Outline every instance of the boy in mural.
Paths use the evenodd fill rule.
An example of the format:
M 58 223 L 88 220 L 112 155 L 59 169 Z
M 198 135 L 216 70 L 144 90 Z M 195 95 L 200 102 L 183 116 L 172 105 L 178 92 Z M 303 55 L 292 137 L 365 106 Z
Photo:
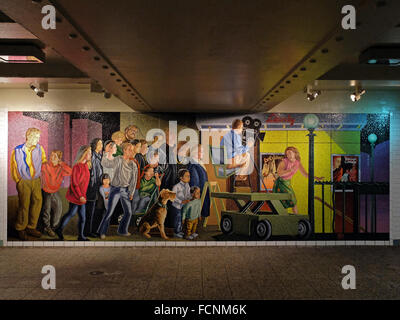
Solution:
M 309 176 L 301 163 L 300 153 L 296 147 L 291 146 L 286 148 L 285 152 L 285 156 L 280 162 L 278 166 L 277 173 L 277 178 L 275 181 L 273 188 L 273 193 L 288 193 L 292 195 L 292 200 L 281 200 L 282 205 L 286 208 L 293 207 L 293 213 L 298 214 L 297 202 L 295 194 L 293 188 L 291 184 L 291 179 L 298 170 L 304 177 L 308 178 Z M 315 177 L 315 180 L 322 181 L 325 177 Z
M 60 188 L 64 177 L 71 175 L 72 169 L 62 161 L 62 151 L 55 150 L 50 153 L 50 161 L 42 164 L 41 175 L 41 183 L 44 197 L 43 202 L 43 214 L 44 230 L 50 237 L 57 237 L 53 230 L 58 226 L 62 213 L 62 202 L 59 193 Z M 53 210 L 53 221 L 51 221 L 51 210 Z
M 123 151 L 121 146 L 125 139 L 125 135 L 124 132 L 120 131 L 117 131 L 113 133 L 111 137 L 112 141 L 114 141 L 116 145 L 117 150 L 115 154 L 112 155 L 115 157 L 123 155 Z
M 130 221 L 132 214 L 132 206 L 131 202 L 136 189 L 138 169 L 134 161 L 131 160 L 135 155 L 134 146 L 130 143 L 124 143 L 122 146 L 124 155 L 115 157 L 110 152 L 110 147 L 106 148 L 102 161 L 103 168 L 114 168 L 114 176 L 111 182 L 111 187 L 107 212 L 106 216 L 103 217 L 98 230 L 101 239 L 104 239 L 107 232 L 109 223 L 116 206 L 119 201 L 121 201 L 124 214 L 118 228 L 118 234 L 124 236 L 128 236 L 132 235 L 128 231 Z
M 189 203 L 192 198 L 190 191 L 190 184 L 189 186 L 190 179 L 190 175 L 189 171 L 185 169 L 180 169 L 178 175 L 180 182 L 175 185 L 172 189 L 173 192 L 176 193 L 176 197 L 169 209 L 168 214 L 170 217 L 174 230 L 174 236 L 180 238 L 181 238 L 185 235 L 182 231 L 182 208 L 185 204 Z
M 195 239 L 198 235 L 196 232 L 199 221 L 201 214 L 201 201 L 200 197 L 201 193 L 200 187 L 194 186 L 190 187 L 191 201 L 182 207 L 182 221 L 185 239 L 190 240 Z
M 112 155 L 116 154 L 117 150 L 117 146 L 115 142 L 111 140 L 106 140 L 104 144 L 104 150 L 109 149 Z M 103 172 L 104 174 L 108 174 L 109 176 L 110 181 L 112 181 L 113 177 L 113 169 L 111 168 L 107 168 L 103 167 Z
M 231 169 L 238 168 L 236 181 L 245 181 L 247 177 L 251 172 L 249 172 L 250 160 L 251 160 L 249 150 L 252 146 L 252 142 L 249 143 L 248 146 L 243 146 L 242 140 L 243 124 L 243 120 L 237 119 L 232 122 L 232 130 L 225 134 L 222 139 L 220 145 L 225 147 L 227 157 L 230 162 L 227 167 Z
M 140 212 L 144 212 L 144 210 L 147 206 L 151 198 L 151 196 L 156 189 L 160 187 L 161 183 L 158 173 L 154 173 L 154 168 L 150 166 L 145 167 L 141 176 L 140 185 L 138 191 L 134 196 L 132 208 L 132 213 Z
M 10 167 L 11 171 L 11 176 L 16 183 L 16 187 L 18 192 L 19 204 L 15 228 L 21 240 L 28 240 L 28 236 L 41 237 L 41 233 L 36 230 L 38 220 L 42 205 L 41 181 L 40 180 L 42 164 L 47 161 L 44 149 L 39 143 L 40 135 L 40 130 L 36 128 L 29 128 L 26 132 L 26 139 L 25 143 L 18 146 L 12 151 Z

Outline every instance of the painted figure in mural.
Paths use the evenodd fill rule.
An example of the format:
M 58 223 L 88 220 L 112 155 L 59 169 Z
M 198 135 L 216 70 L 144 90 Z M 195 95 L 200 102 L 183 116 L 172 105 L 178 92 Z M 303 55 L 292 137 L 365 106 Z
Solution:
M 137 193 L 135 193 L 132 204 L 132 213 L 143 212 L 146 208 L 149 203 L 154 192 L 158 188 L 160 188 L 161 182 L 160 178 L 158 173 L 154 173 L 154 168 L 150 166 L 146 166 L 143 171 L 141 177 L 140 182 L 140 186 Z
M 125 135 L 124 132 L 120 131 L 117 131 L 113 133 L 111 137 L 112 141 L 114 141 L 116 145 L 117 150 L 115 154 L 112 155 L 115 157 L 123 155 L 122 144 L 123 143 L 125 139 Z
M 41 175 L 41 184 L 43 191 L 43 214 L 44 230 L 50 237 L 56 237 L 54 230 L 59 224 L 62 213 L 62 201 L 59 194 L 59 190 L 63 181 L 63 178 L 71 175 L 72 169 L 62 161 L 62 151 L 58 150 L 53 150 L 50 155 L 50 161 L 42 164 Z M 51 211 L 53 211 L 53 215 L 51 215 Z
M 132 214 L 134 214 L 137 206 L 136 200 L 137 202 L 139 195 L 140 182 L 142 170 L 144 168 L 141 168 L 139 163 L 137 159 L 136 160 L 136 155 L 140 152 L 141 148 L 141 145 L 140 140 L 136 139 L 130 141 L 134 148 L 133 149 L 133 154 L 131 160 L 136 164 L 137 170 L 137 180 L 136 187 L 131 205 L 132 205 Z
M 107 211 L 109 199 L 111 188 L 110 184 L 111 182 L 110 176 L 106 173 L 102 175 L 102 184 L 100 187 L 99 192 L 101 196 L 102 202 L 97 203 L 100 205 L 96 205 L 96 207 L 101 208 L 103 212 L 102 216 L 102 220 L 107 215 Z M 99 236 L 98 232 L 95 236 Z M 107 230 L 109 226 L 110 225 L 107 225 Z
M 278 166 L 277 171 L 278 176 L 274 184 L 273 189 L 273 193 L 288 193 L 292 195 L 292 200 L 281 200 L 282 205 L 286 208 L 293 207 L 293 213 L 298 214 L 297 203 L 296 197 L 293 189 L 291 185 L 291 179 L 298 170 L 304 177 L 308 178 L 308 174 L 301 163 L 300 155 L 298 149 L 292 146 L 286 148 L 285 152 L 285 156 Z M 318 181 L 322 181 L 324 177 L 314 177 Z
M 130 143 L 124 143 L 122 146 L 123 152 L 122 156 L 113 157 L 113 156 L 109 147 L 106 149 L 102 161 L 103 168 L 114 168 L 114 176 L 111 182 L 111 188 L 106 216 L 102 220 L 99 227 L 98 232 L 103 240 L 107 232 L 109 223 L 116 206 L 119 201 L 121 202 L 124 214 L 118 228 L 118 234 L 124 236 L 128 236 L 132 235 L 128 231 L 130 221 L 132 214 L 132 206 L 131 202 L 136 189 L 137 181 L 138 169 L 134 161 L 130 160 L 134 157 L 134 146 Z
M 112 155 L 116 154 L 117 150 L 117 146 L 115 142 L 111 140 L 106 140 L 104 144 L 104 152 L 108 147 Z M 109 176 L 111 182 L 113 178 L 113 168 L 107 168 L 103 167 L 103 173 L 105 173 L 109 175 Z
M 26 140 L 24 144 L 19 145 L 12 150 L 10 167 L 11 171 L 11 175 L 16 184 L 19 199 L 17 216 L 15 228 L 21 240 L 27 240 L 28 236 L 41 237 L 41 233 L 36 229 L 42 205 L 41 181 L 40 180 L 42 164 L 47 161 L 44 149 L 39 143 L 40 135 L 40 130 L 36 128 L 29 128 L 26 132 Z
M 96 236 L 94 232 L 97 230 L 100 218 L 95 216 L 96 202 L 99 196 L 99 191 L 102 181 L 103 169 L 101 163 L 102 158 L 103 142 L 100 138 L 95 138 L 90 143 L 92 155 L 91 159 L 90 180 L 86 195 L 87 196 L 86 211 L 86 220 L 84 232 L 85 236 L 94 237 Z
M 201 192 L 200 188 L 196 186 L 192 186 L 190 189 L 191 201 L 182 207 L 182 221 L 184 234 L 184 238 L 188 240 L 192 240 L 198 237 L 197 230 L 197 228 L 201 214 Z
M 90 241 L 84 234 L 84 229 L 86 218 L 86 201 L 87 203 L 86 194 L 90 179 L 91 158 L 92 156 L 91 147 L 85 145 L 80 147 L 77 153 L 73 168 L 72 169 L 71 182 L 66 195 L 66 198 L 69 202 L 69 210 L 62 218 L 59 226 L 55 231 L 60 240 L 64 240 L 63 231 L 68 223 L 77 212 L 79 216 L 78 225 L 78 241 Z
M 272 190 L 275 180 L 275 176 L 277 171 L 276 166 L 276 161 L 277 159 L 281 159 L 281 156 L 269 156 L 264 158 L 264 161 L 262 169 L 263 185 L 263 187 L 267 189 L 268 190 Z
M 148 150 L 148 144 L 146 140 L 142 139 L 141 141 L 140 139 L 141 147 L 140 152 L 137 153 L 135 157 L 139 164 L 140 168 L 144 169 L 143 168 L 148 164 L 146 157 Z
M 167 189 L 171 190 L 174 185 L 178 182 L 178 175 L 176 150 L 176 146 L 175 144 L 176 138 L 175 134 L 171 132 L 171 134 L 168 129 L 165 132 L 165 142 L 162 142 L 161 146 L 157 149 L 159 154 L 159 164 L 162 170 L 164 175 L 162 180 L 161 189 Z
M 244 146 L 242 142 L 243 121 L 239 119 L 235 119 L 232 124 L 232 128 L 229 132 L 224 135 L 221 141 L 221 146 L 224 146 L 227 154 L 227 157 L 230 162 L 227 167 L 231 169 L 238 168 L 236 181 L 242 181 L 246 180 L 248 175 L 250 174 L 249 169 L 251 157 L 248 149 L 252 147 L 250 141 L 248 146 Z
M 190 154 L 191 155 L 187 169 L 190 174 L 190 181 L 189 183 L 191 187 L 196 186 L 200 188 L 200 192 L 202 194 L 205 183 L 208 182 L 208 176 L 207 171 L 203 163 L 204 156 L 204 152 L 203 148 L 201 144 L 192 147 Z M 210 215 L 210 197 L 209 192 L 207 192 L 203 202 L 203 206 L 201 211 L 201 215 L 204 219 Z
M 174 236 L 180 238 L 181 238 L 185 235 L 182 231 L 182 206 L 190 202 L 192 198 L 190 191 L 190 184 L 189 186 L 190 179 L 190 175 L 189 171 L 185 169 L 181 169 L 178 173 L 178 175 L 180 182 L 173 186 L 172 192 L 176 192 L 176 197 L 168 211 L 168 215 L 170 215 L 171 222 L 174 229 Z
M 129 125 L 129 126 L 125 128 L 124 133 L 125 137 L 125 141 L 129 142 L 135 139 L 137 139 L 137 134 L 139 130 L 137 126 L 135 125 Z
M 338 182 L 341 181 L 344 171 L 345 160 L 344 156 L 334 156 L 333 159 L 333 180 L 334 182 Z

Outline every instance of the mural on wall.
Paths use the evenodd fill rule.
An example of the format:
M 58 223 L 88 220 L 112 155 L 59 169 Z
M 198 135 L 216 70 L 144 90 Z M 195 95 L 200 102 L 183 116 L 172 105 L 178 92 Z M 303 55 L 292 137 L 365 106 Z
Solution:
M 388 182 L 389 178 L 389 116 L 380 114 L 307 114 L 197 115 L 118 113 L 57 112 L 9 112 L 8 241 L 32 240 L 55 241 L 155 241 L 159 240 L 192 241 L 266 240 L 275 238 L 296 239 L 347 239 L 360 238 L 383 239 L 388 236 L 389 224 Z M 373 132 L 378 139 L 372 145 L 368 138 Z M 308 184 L 313 173 L 314 183 Z M 310 143 L 314 150 L 309 155 Z M 371 149 L 375 154 L 371 160 Z M 315 208 L 310 209 L 311 200 Z

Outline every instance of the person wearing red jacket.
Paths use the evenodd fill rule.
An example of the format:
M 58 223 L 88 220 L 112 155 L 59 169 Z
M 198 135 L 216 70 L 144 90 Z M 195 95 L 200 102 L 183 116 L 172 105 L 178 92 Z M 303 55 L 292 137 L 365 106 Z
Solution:
M 78 212 L 79 214 L 78 229 L 79 233 L 78 238 L 79 241 L 89 241 L 89 239 L 84 236 L 84 229 L 86 218 L 86 194 L 90 179 L 91 155 L 91 147 L 86 145 L 79 148 L 72 171 L 71 183 L 66 195 L 66 199 L 70 202 L 69 206 L 69 210 L 63 217 L 59 226 L 55 231 L 60 240 L 64 240 L 63 231 L 66 226 L 74 215 Z
M 72 169 L 62 161 L 62 151 L 54 150 L 50 156 L 50 161 L 42 164 L 41 173 L 41 183 L 44 195 L 43 198 L 43 221 L 45 226 L 44 230 L 50 237 L 57 237 L 53 230 L 58 226 L 62 213 L 62 202 L 58 191 L 59 191 L 64 177 L 72 174 Z M 53 218 L 51 215 L 51 210 L 53 210 Z

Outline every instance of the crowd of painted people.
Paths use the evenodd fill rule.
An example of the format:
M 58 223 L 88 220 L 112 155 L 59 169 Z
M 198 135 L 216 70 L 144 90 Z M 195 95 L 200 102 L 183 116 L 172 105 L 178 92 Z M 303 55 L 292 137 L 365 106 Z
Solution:
M 62 150 L 52 150 L 48 162 L 43 147 L 39 144 L 40 130 L 32 127 L 26 131 L 26 142 L 16 147 L 11 154 L 11 174 L 17 186 L 19 204 L 15 228 L 21 240 L 27 240 L 31 237 L 40 238 L 42 234 L 37 228 L 39 218 L 42 211 L 44 231 L 48 236 L 64 240 L 64 230 L 73 216 L 78 213 L 78 240 L 87 241 L 92 237 L 106 238 L 113 215 L 120 216 L 117 233 L 122 236 L 131 236 L 130 229 L 132 215 L 146 210 L 152 202 L 157 201 L 157 191 L 168 188 L 176 193 L 176 199 L 168 205 L 166 227 L 172 228 L 175 237 L 191 240 L 197 237 L 196 229 L 200 218 L 209 216 L 210 202 L 208 193 L 202 203 L 200 199 L 204 185 L 208 180 L 207 173 L 202 161 L 204 153 L 200 144 L 190 148 L 184 147 L 185 143 L 174 143 L 176 137 L 169 133 L 156 135 L 152 142 L 135 139 L 138 129 L 134 124 L 122 131 L 113 132 L 110 140 L 103 141 L 99 138 L 93 139 L 89 145 L 81 146 L 77 152 L 72 168 L 62 161 Z M 70 175 L 70 183 L 66 195 L 70 207 L 63 216 L 60 192 L 63 179 Z M 119 202 L 122 207 L 122 212 L 115 212 Z

